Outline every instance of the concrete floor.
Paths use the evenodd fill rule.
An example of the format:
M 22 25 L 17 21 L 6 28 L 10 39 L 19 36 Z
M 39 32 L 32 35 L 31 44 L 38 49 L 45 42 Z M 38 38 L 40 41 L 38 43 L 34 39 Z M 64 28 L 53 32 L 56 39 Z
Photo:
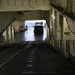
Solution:
M 72 63 L 63 58 L 63 57 L 52 49 L 52 47 L 51 47 L 45 43 L 34 43 L 30 42 L 27 44 L 21 43 L 16 45 L 15 47 L 15 44 L 12 48 L 12 51 L 9 47 L 9 51 L 8 49 L 4 54 L 3 52 L 0 56 L 0 75 L 65 75 L 63 74 L 68 75 L 75 75 L 75 64 Z
M 15 44 L 10 46 L 7 46 L 9 47 L 4 49 L 3 47 L 1 54 L 0 52 L 0 75 L 65 75 L 63 74 L 68 75 L 75 75 L 75 64 L 71 62 L 70 62 L 62 57 L 62 56 L 53 49 L 50 45 L 46 44 L 45 40 L 46 38 L 46 32 L 45 30 L 43 35 L 37 35 L 35 36 L 33 32 L 33 28 L 29 28 L 26 32 L 22 32 L 18 33 L 15 34 L 15 38 L 16 42 L 20 42 L 20 43 Z M 19 41 L 24 41 L 22 42 Z

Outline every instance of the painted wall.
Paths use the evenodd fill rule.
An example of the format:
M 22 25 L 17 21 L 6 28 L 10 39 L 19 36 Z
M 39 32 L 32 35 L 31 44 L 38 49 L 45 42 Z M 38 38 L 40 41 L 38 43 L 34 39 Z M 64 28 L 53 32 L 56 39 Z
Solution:
M 14 21 L 12 24 L 15 32 L 20 32 L 21 30 L 24 31 L 25 29 L 24 22 L 20 21 Z M 22 27 L 24 28 L 20 29 L 22 25 Z
M 68 15 L 67 17 L 63 12 L 61 12 L 58 10 L 52 7 L 51 8 L 51 15 L 49 16 L 52 16 L 50 20 L 52 20 L 50 22 L 52 23 L 50 23 L 52 26 L 53 31 L 52 29 L 52 31 L 54 39 L 55 39 L 54 42 L 55 45 L 53 45 L 56 49 L 57 47 L 57 51 L 58 51 L 65 57 L 72 60 L 73 62 L 75 59 L 75 20 L 72 19 L 71 17 L 72 17 L 74 17 L 75 18 L 75 16 L 74 16 L 75 12 L 75 8 L 74 3 L 75 5 L 75 0 L 67 0 L 69 1 L 65 0 L 60 0 L 62 1 L 57 0 L 53 0 L 52 3 L 53 4 L 56 6 L 57 5 L 64 8 L 64 12 L 66 13 L 66 12 L 70 14 L 71 16 L 70 18 Z M 52 19 L 53 15 L 55 18 L 55 20 Z M 55 38 L 55 31 L 57 35 Z M 54 2 L 58 1 L 57 2 L 57 3 Z M 61 27 L 62 24 L 62 29 Z M 61 38 L 62 36 L 62 40 Z
M 21 21 L 30 20 L 41 20 L 45 19 L 45 11 L 38 11 L 34 10 L 36 11 L 30 11 L 22 12 L 22 15 L 18 14 L 18 17 L 17 15 L 16 20 L 20 21 L 19 20 Z

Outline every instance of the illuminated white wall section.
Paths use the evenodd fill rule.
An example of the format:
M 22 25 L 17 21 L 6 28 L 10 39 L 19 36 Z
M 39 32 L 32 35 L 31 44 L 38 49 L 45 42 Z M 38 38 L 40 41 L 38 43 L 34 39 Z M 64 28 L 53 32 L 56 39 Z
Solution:
M 25 33 L 25 38 L 26 40 L 24 41 L 35 41 L 36 40 L 36 36 L 34 34 L 34 27 L 36 22 L 43 22 L 43 30 L 44 28 L 43 37 L 42 35 L 41 40 L 46 40 L 47 34 L 46 25 L 47 27 L 46 22 L 45 20 L 26 20 L 25 23 L 25 27 L 27 24 L 28 28 L 27 31 Z M 39 36 L 38 35 L 38 37 L 39 37 Z M 38 38 L 38 40 L 39 40 L 39 39 Z

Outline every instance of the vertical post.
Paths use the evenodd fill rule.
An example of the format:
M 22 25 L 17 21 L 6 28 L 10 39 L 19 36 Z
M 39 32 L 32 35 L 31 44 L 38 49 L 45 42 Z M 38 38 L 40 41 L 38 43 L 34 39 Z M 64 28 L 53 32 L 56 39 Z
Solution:
M 61 51 L 63 54 L 63 16 L 60 15 L 60 21 L 59 19 L 60 27 L 60 41 L 61 39 L 60 44 Z
M 14 33 L 14 29 L 12 25 L 12 41 L 14 44 L 15 40 Z
M 12 42 L 11 39 L 11 25 L 8 27 L 9 31 L 8 29 L 9 40 L 10 44 Z
M 67 8 L 65 12 L 67 13 L 71 13 L 72 11 L 72 9 L 71 0 L 67 0 Z
M 55 10 L 55 38 L 57 38 L 57 18 L 56 20 L 57 16 L 57 12 Z
M 75 17 L 75 0 L 72 2 L 74 2 L 73 6 L 74 12 L 73 11 Z
M 46 18 L 47 26 L 49 30 L 49 35 L 48 33 L 50 39 L 50 11 L 46 11 Z
M 63 39 L 63 16 L 60 15 L 60 27 L 61 31 L 60 36 L 61 34 L 61 39 Z
M 7 43 L 9 42 L 9 38 L 8 31 L 8 27 L 5 32 L 6 32 L 6 38 L 5 39 Z

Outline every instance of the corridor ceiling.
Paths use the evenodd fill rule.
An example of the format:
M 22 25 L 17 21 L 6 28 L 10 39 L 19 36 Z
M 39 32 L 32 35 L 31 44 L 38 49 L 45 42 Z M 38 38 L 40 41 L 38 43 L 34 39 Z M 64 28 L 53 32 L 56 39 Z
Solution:
M 0 0 L 0 11 L 21 11 L 34 10 L 50 10 L 50 0 Z
M 51 13 L 49 11 L 50 11 L 50 0 L 0 0 L 0 15 L 5 15 L 0 18 L 3 19 L 2 21 L 3 24 L 7 26 L 8 24 L 6 24 L 7 23 L 7 18 L 9 18 L 8 23 L 10 24 L 11 23 L 11 21 L 9 21 L 9 20 L 12 20 L 12 17 L 14 19 L 14 18 L 17 18 L 15 20 L 17 20 L 17 21 L 25 21 L 25 20 L 46 20 L 47 22 L 49 22 L 48 24 L 51 23 L 49 22 L 49 14 Z M 1 30 L 1 32 L 5 29 L 3 25 L 3 29 Z M 11 13 L 13 13 L 13 15 Z M 6 17 L 7 15 L 8 17 Z M 4 22 L 6 23 L 4 24 Z M 4 13 L 4 12 L 6 12 Z M 2 12 L 2 13 L 1 13 Z M 17 12 L 17 13 L 16 13 Z M 2 24 L 1 24 L 2 25 Z

